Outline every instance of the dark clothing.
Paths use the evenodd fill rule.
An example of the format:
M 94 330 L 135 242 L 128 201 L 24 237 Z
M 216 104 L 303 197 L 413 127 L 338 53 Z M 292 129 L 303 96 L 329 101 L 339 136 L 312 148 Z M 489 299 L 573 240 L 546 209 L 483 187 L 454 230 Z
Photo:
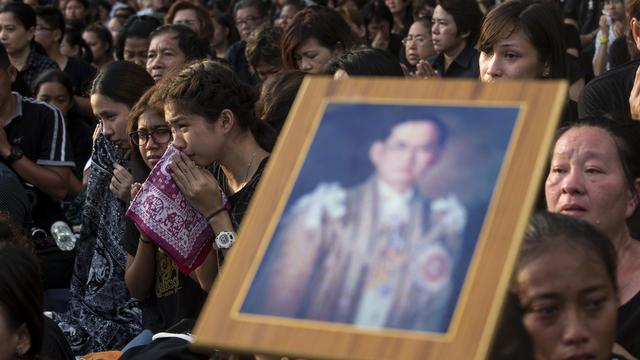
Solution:
M 598 28 L 599 21 L 603 6 L 604 1 L 600 0 L 567 0 L 564 5 L 564 17 L 576 20 L 578 24 L 578 29 L 581 34 L 587 34 Z
M 259 82 L 258 78 L 254 75 L 250 68 L 248 61 L 245 54 L 246 45 L 245 41 L 242 40 L 235 43 L 227 50 L 226 59 L 229 63 L 232 70 L 237 74 L 241 81 L 249 85 L 254 86 L 258 84 Z
M 96 75 L 97 71 L 93 66 L 79 59 L 72 57 L 68 57 L 68 60 L 63 72 L 67 73 L 70 77 L 73 85 L 74 95 L 83 96 L 87 96 L 92 82 Z
M 229 203 L 229 212 L 232 224 L 236 232 L 249 205 L 251 199 L 256 189 L 268 160 L 268 157 L 263 159 L 250 181 L 241 189 L 233 195 L 227 185 L 227 179 L 219 164 L 214 164 L 212 168 L 212 172 L 214 176 L 227 196 Z
M 85 120 L 85 118 L 72 109 L 68 114 L 67 122 L 67 126 L 71 148 L 74 156 L 75 166 L 73 173 L 80 180 L 82 180 L 84 168 L 91 156 L 93 128 L 89 126 Z
M 618 309 L 618 321 L 616 343 L 620 344 L 627 351 L 636 358 L 640 358 L 640 292 L 633 297 L 633 298 Z
M 393 34 L 390 34 L 389 42 L 387 50 L 390 53 L 400 61 L 400 60 L 404 59 L 404 47 L 402 43 L 402 37 L 396 34 L 391 33 Z
M 479 78 L 479 52 L 471 46 L 466 46 L 451 63 L 448 69 L 445 70 L 445 61 L 444 54 L 442 53 L 435 54 L 428 58 L 428 61 L 431 65 L 442 77 L 463 78 Z
M 114 163 L 125 164 L 121 151 L 104 136 L 97 136 L 91 160 L 91 173 L 89 180 L 85 205 L 82 217 L 82 233 L 76 245 L 76 257 L 70 289 L 71 296 L 67 313 L 52 312 L 52 318 L 59 326 L 69 341 L 75 355 L 120 348 L 126 344 L 142 330 L 141 325 L 142 316 L 139 302 L 131 298 L 124 280 L 127 253 L 123 245 L 123 238 L 125 234 L 125 205 L 109 190 Z
M 566 49 L 574 48 L 579 50 L 581 49 L 580 36 L 577 30 L 573 25 L 564 23 L 563 26 L 565 39 Z
M 4 211 L 8 212 L 14 222 L 21 226 L 27 226 L 31 219 L 31 206 L 27 196 L 27 194 L 18 177 L 11 169 L 4 164 L 0 162 L 0 211 Z
M 629 105 L 628 101 L 634 81 L 637 68 L 640 63 L 640 58 L 629 62 L 617 68 L 607 72 L 589 82 L 585 87 L 580 97 L 578 104 L 578 113 L 580 118 L 588 116 L 598 116 L 606 114 L 611 114 L 614 118 L 627 119 L 631 117 Z
M 29 98 L 23 97 L 19 93 L 14 93 L 17 99 L 16 113 L 4 127 L 9 142 L 20 147 L 25 157 L 41 166 L 62 166 L 71 167 L 75 165 L 64 119 L 60 111 L 56 108 L 46 103 Z M 60 204 L 38 189 L 35 189 L 37 201 L 32 214 L 34 225 L 43 229 L 48 230 L 53 222 L 65 219 Z M 2 158 L 2 162 L 7 163 Z
M 46 316 L 44 316 L 44 332 L 42 349 L 40 353 L 40 359 L 45 360 L 71 360 L 75 359 L 68 342 L 64 335 L 56 323 Z
M 183 318 L 197 319 L 208 293 L 204 292 L 198 283 L 190 277 L 182 273 L 168 255 L 161 250 L 157 248 L 155 259 L 155 280 L 149 297 L 144 300 L 142 325 L 144 329 L 148 329 L 155 333 L 165 331 Z M 127 227 L 124 246 L 129 255 L 135 257 L 138 245 L 139 233 L 131 221 L 127 221 Z
M 41 54 L 36 51 L 35 47 L 32 47 L 28 56 L 25 64 L 22 70 L 18 71 L 18 78 L 21 78 L 28 87 L 33 91 L 33 83 L 39 74 L 47 70 L 51 69 L 58 70 L 58 65 L 52 60 L 46 56 Z

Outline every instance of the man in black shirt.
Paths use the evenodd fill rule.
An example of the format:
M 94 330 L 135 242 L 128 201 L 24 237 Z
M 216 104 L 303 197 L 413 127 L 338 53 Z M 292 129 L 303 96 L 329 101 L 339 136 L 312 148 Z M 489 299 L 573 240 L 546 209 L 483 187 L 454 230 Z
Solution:
M 0 160 L 14 171 L 24 183 L 29 183 L 36 189 L 37 201 L 33 211 L 33 218 L 35 225 L 47 230 L 53 222 L 64 218 L 58 203 L 66 196 L 71 169 L 74 165 L 63 117 L 58 109 L 42 102 L 23 97 L 18 93 L 11 93 L 11 84 L 16 79 L 17 70 L 11 64 L 4 46 L 0 45 L 0 125 Z

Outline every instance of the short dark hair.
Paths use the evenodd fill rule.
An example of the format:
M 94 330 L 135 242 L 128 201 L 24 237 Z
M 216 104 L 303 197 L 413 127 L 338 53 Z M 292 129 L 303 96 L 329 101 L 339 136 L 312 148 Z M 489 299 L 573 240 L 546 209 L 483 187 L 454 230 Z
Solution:
M 151 42 L 153 38 L 166 33 L 173 33 L 178 39 L 178 45 L 188 61 L 206 58 L 208 55 L 208 45 L 204 41 L 193 29 L 181 24 L 166 24 L 155 29 L 149 36 L 149 42 Z
M 122 30 L 118 36 L 115 43 L 115 48 L 116 58 L 121 60 L 124 59 L 124 47 L 127 38 L 141 38 L 147 40 L 152 32 L 161 25 L 161 21 L 153 16 L 131 16 L 125 23 Z
M 629 19 L 636 18 L 639 22 L 640 20 L 640 0 L 627 0 L 627 10 Z
M 274 128 L 277 133 L 279 134 L 284 124 L 304 78 L 304 73 L 298 70 L 285 70 L 266 80 L 263 85 L 258 106 L 259 108 L 258 112 L 260 118 Z
M 126 105 L 130 108 L 138 101 L 145 91 L 154 85 L 154 81 L 144 68 L 126 61 L 118 60 L 103 67 L 99 72 L 93 82 L 90 92 L 91 95 L 98 94 L 104 95 L 114 101 L 122 103 Z
M 98 24 L 91 24 L 84 29 L 83 32 L 89 32 L 93 33 L 97 36 L 99 40 L 107 45 L 107 54 L 111 54 L 113 50 L 113 39 L 111 33 L 107 28 L 102 25 Z M 74 0 L 77 1 L 79 0 Z
M 164 103 L 174 107 L 179 111 L 202 116 L 209 122 L 216 122 L 224 108 L 230 110 L 235 115 L 237 127 L 244 131 L 251 131 L 258 143 L 266 150 L 270 151 L 275 141 L 275 132 L 265 123 L 258 120 L 255 115 L 255 107 L 257 95 L 253 88 L 243 83 L 231 69 L 214 61 L 208 60 L 195 62 L 179 70 L 174 72 L 160 82 L 152 101 Z
M 4 13 L 8 12 L 13 14 L 16 19 L 25 29 L 29 29 L 37 25 L 36 14 L 32 7 L 28 5 L 21 2 L 10 2 L 0 6 L 0 13 Z
M 284 32 L 282 42 L 282 46 L 283 62 L 288 68 L 297 69 L 297 63 L 295 59 L 295 52 L 297 48 L 310 38 L 315 38 L 322 46 L 333 50 L 340 45 L 344 50 L 348 50 L 356 45 L 357 41 L 351 29 L 342 16 L 336 11 L 330 8 L 313 5 L 306 8 L 296 14 Z
M 39 89 L 43 83 L 54 82 L 61 84 L 65 88 L 68 93 L 69 97 L 73 100 L 74 93 L 72 80 L 68 74 L 60 70 L 56 69 L 49 69 L 39 74 L 36 78 L 33 83 L 33 93 L 37 96 Z
M 550 68 L 549 78 L 563 78 L 565 74 L 566 52 L 563 36 L 558 35 L 564 32 L 560 10 L 552 4 L 525 0 L 521 1 L 515 0 L 499 5 L 489 12 L 483 22 L 478 47 L 482 52 L 490 52 L 497 42 L 508 37 L 516 31 L 521 30 L 536 49 L 539 55 L 539 60 Z
M 282 67 L 281 48 L 282 29 L 277 27 L 270 27 L 258 31 L 254 31 L 248 38 L 246 43 L 245 54 L 248 61 L 251 66 L 255 67 L 262 63 L 268 64 L 272 66 Z
M 67 28 L 65 34 L 63 38 L 63 42 L 66 42 L 68 45 L 73 47 L 78 46 L 80 50 L 80 58 L 84 61 L 89 64 L 93 62 L 93 55 L 90 48 L 83 38 L 80 30 L 73 28 Z
M 253 7 L 253 8 L 257 9 L 261 17 L 271 16 L 272 9 L 270 5 L 271 3 L 270 1 L 260 0 L 241 0 L 236 2 L 234 6 L 233 13 L 234 19 L 238 10 L 245 8 Z
M 553 252 L 563 245 L 586 251 L 602 261 L 613 288 L 617 290 L 616 270 L 616 253 L 613 245 L 610 240 L 586 221 L 555 213 L 541 212 L 532 217 L 526 230 L 517 265 L 516 272 L 522 269 L 528 262 L 544 253 Z
M 478 40 L 480 33 L 480 29 L 483 18 L 483 14 L 476 0 L 438 0 L 438 4 L 448 13 L 452 16 L 457 26 L 458 34 L 469 33 L 466 42 L 468 46 L 474 46 Z
M 375 48 L 363 48 L 348 51 L 336 58 L 331 60 L 327 67 L 327 73 L 333 74 L 340 69 L 344 70 L 349 76 L 392 76 L 403 77 L 404 73 L 400 64 L 396 58 L 386 50 Z
M 50 5 L 46 5 L 37 7 L 35 11 L 36 12 L 36 16 L 41 18 L 48 26 L 54 30 L 60 30 L 60 43 L 64 37 L 65 33 L 65 20 L 62 12 L 56 6 Z
M 378 23 L 383 22 L 387 22 L 389 25 L 389 30 L 390 32 L 394 24 L 393 16 L 389 9 L 385 4 L 384 0 L 372 0 L 367 3 L 361 10 L 363 21 L 365 28 L 367 41 L 371 42 L 370 36 L 368 28 L 369 25 L 374 22 Z

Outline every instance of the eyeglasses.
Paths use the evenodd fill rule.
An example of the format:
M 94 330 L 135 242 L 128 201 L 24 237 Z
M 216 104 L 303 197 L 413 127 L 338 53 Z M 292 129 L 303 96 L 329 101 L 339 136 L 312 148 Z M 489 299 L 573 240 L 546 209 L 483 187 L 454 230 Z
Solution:
M 416 36 L 407 36 L 401 40 L 403 45 L 407 46 L 408 45 L 415 42 L 417 45 L 421 46 L 425 44 L 427 40 L 424 36 L 418 35 Z
M 235 21 L 237 27 L 247 24 L 245 25 L 251 25 L 249 26 L 255 25 L 256 22 L 262 19 L 262 17 L 249 16 L 245 18 L 237 18 Z
M 147 144 L 149 138 L 153 138 L 153 141 L 157 144 L 164 144 L 172 140 L 172 135 L 171 130 L 167 127 L 160 127 L 150 131 L 141 130 L 132 132 L 129 134 L 131 142 L 135 145 L 139 146 Z

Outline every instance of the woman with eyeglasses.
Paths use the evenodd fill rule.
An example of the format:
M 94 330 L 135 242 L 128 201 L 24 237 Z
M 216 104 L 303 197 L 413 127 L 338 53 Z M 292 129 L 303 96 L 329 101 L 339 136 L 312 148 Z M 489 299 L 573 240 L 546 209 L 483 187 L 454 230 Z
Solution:
M 412 24 L 406 37 L 402 41 L 405 51 L 405 63 L 410 73 L 415 73 L 417 63 L 422 60 L 425 61 L 431 56 L 436 53 L 433 44 L 431 36 L 431 20 L 427 18 L 418 18 Z
M 164 331 L 182 319 L 196 319 L 207 295 L 192 278 L 182 273 L 168 255 L 158 249 L 154 243 L 141 237 L 135 226 L 131 225 L 126 230 L 124 245 L 127 252 L 126 268 L 124 278 L 131 295 L 143 303 L 143 331 L 123 349 L 123 353 L 130 348 L 151 343 L 153 333 Z M 165 152 L 172 138 L 171 129 L 165 121 L 163 104 L 151 101 L 155 88 L 151 88 L 132 109 L 127 126 L 131 143 L 131 166 L 134 178 L 133 193 L 137 192 L 144 181 Z

